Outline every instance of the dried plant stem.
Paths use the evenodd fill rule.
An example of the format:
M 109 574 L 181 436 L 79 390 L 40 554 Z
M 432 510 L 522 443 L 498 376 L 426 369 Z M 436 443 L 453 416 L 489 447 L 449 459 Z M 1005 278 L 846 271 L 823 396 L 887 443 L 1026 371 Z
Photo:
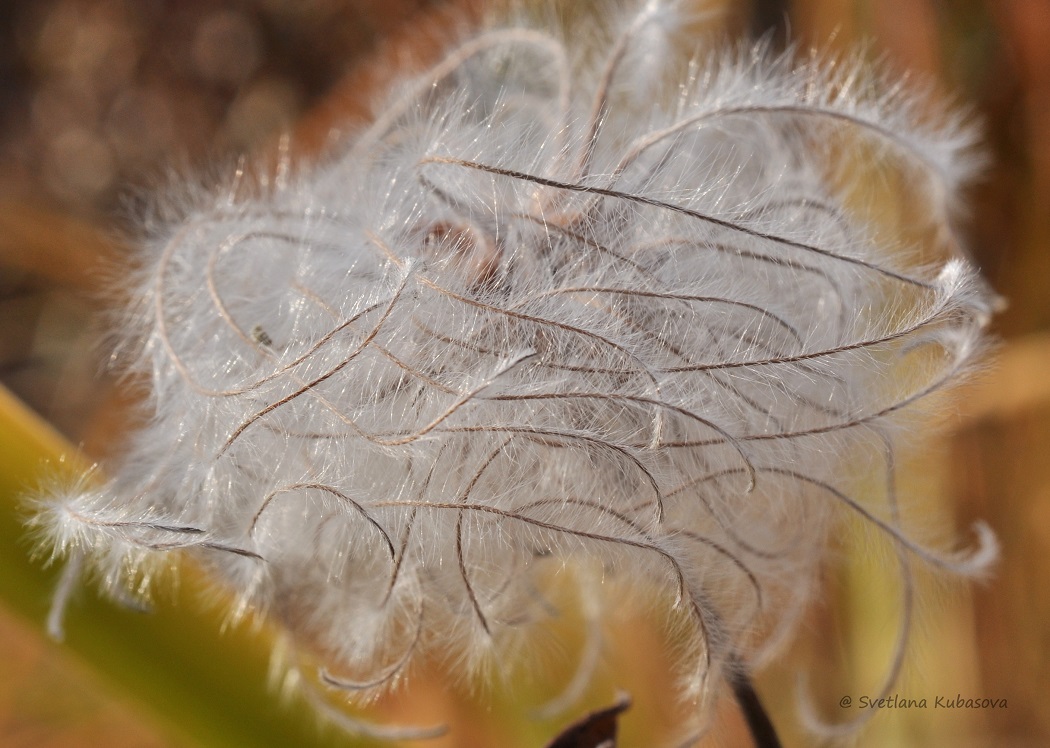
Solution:
M 740 672 L 729 677 L 731 688 L 742 711 L 752 737 L 755 748 L 781 748 L 781 743 L 774 726 L 754 688 L 749 678 Z

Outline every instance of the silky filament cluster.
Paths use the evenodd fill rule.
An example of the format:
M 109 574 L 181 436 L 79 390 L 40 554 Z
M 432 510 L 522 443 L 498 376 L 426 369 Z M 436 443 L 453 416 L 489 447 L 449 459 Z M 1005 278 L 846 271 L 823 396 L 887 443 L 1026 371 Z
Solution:
M 201 559 L 249 609 L 265 610 L 287 630 L 292 644 L 323 662 L 325 684 L 370 695 L 404 678 L 416 662 L 439 656 L 457 676 L 509 661 L 530 632 L 561 613 L 544 588 L 556 577 L 569 578 L 599 630 L 605 590 L 637 588 L 662 600 L 689 636 L 681 672 L 684 696 L 704 700 L 731 674 L 757 666 L 791 634 L 834 539 L 845 525 L 866 527 L 896 554 L 907 591 L 913 562 L 971 574 L 986 564 L 994 545 L 983 529 L 975 553 L 959 556 L 923 547 L 904 526 L 892 481 L 899 437 L 974 360 L 989 311 L 989 297 L 957 246 L 952 221 L 957 193 L 973 169 L 973 134 L 949 113 L 930 114 L 898 89 L 883 90 L 853 67 L 794 62 L 749 49 L 650 70 L 654 101 L 639 105 L 638 68 L 675 28 L 677 4 L 649 2 L 582 55 L 558 32 L 516 25 L 494 26 L 459 43 L 431 70 L 402 84 L 368 128 L 308 172 L 282 171 L 272 186 L 200 197 L 142 247 L 122 334 L 132 373 L 150 384 L 149 414 L 105 485 L 48 498 L 38 518 L 55 548 L 123 596 L 131 578 L 143 589 L 153 564 L 175 550 Z M 850 202 L 850 183 L 899 176 L 932 225 L 936 251 L 915 246 Z

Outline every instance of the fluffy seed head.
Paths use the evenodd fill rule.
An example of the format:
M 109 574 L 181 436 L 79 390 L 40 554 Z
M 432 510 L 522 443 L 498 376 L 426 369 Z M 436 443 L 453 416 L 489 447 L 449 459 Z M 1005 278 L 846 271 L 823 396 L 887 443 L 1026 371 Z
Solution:
M 966 558 L 939 555 L 909 538 L 891 481 L 900 431 L 973 361 L 989 311 L 989 297 L 955 245 L 953 202 L 973 167 L 973 135 L 951 113 L 921 115 L 917 103 L 850 66 L 772 58 L 760 48 L 699 57 L 688 69 L 645 54 L 675 28 L 672 4 L 650 2 L 608 32 L 604 55 L 575 55 L 568 35 L 522 26 L 493 27 L 463 41 L 426 74 L 404 83 L 366 129 L 323 164 L 246 198 L 203 198 L 143 247 L 123 336 L 152 392 L 149 416 L 104 488 L 54 498 L 39 517 L 62 550 L 73 550 L 117 586 L 131 568 L 176 550 L 202 558 L 248 607 L 266 610 L 286 628 L 294 645 L 322 657 L 330 686 L 369 693 L 395 683 L 417 659 L 439 653 L 466 673 L 500 661 L 534 628 L 558 613 L 544 594 L 552 576 L 570 575 L 591 618 L 601 620 L 603 578 L 659 595 L 690 633 L 682 670 L 684 694 L 704 698 L 729 669 L 755 667 L 785 638 L 808 601 L 831 535 L 851 516 L 883 538 L 898 555 L 907 590 L 912 559 L 968 574 L 986 562 L 989 552 Z M 930 224 L 907 236 L 881 223 L 853 194 L 860 181 L 898 178 Z M 654 90 L 678 92 L 640 107 L 638 71 Z M 676 88 L 659 79 L 669 69 L 688 70 Z M 889 479 L 873 489 L 871 464 Z

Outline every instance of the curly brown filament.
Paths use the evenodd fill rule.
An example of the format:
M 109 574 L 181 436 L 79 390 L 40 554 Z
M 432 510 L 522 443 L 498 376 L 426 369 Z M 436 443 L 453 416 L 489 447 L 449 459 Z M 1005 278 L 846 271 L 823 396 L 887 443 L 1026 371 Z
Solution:
M 327 668 L 322 667 L 319 672 L 322 681 L 327 685 L 338 690 L 351 691 L 364 691 L 378 688 L 391 682 L 398 674 L 402 672 L 417 649 L 424 629 L 425 609 L 425 601 L 421 597 L 416 618 L 415 632 L 411 641 L 405 648 L 398 660 L 386 668 L 382 669 L 380 674 L 368 680 L 354 680 L 344 676 L 333 676 Z
M 801 346 L 803 341 L 798 331 L 780 316 L 758 305 L 743 301 L 728 298 L 627 288 L 596 286 L 572 286 L 555 288 L 538 295 L 542 297 L 567 294 L 603 294 L 686 302 L 725 305 L 745 309 L 773 322 L 781 327 Z
M 540 296 L 581 293 L 607 294 L 692 302 L 725 304 L 745 308 L 784 327 L 801 348 L 803 341 L 797 331 L 782 318 L 754 304 L 722 298 L 609 287 L 594 287 L 581 286 L 553 289 Z M 779 426 L 780 421 L 772 416 L 770 410 L 748 396 L 738 387 L 721 379 L 711 370 L 701 372 L 709 378 L 729 397 L 740 400 L 757 413 L 772 419 Z M 619 315 L 615 310 L 607 309 L 609 315 L 621 319 L 640 334 L 650 336 L 688 365 L 692 364 L 689 356 L 661 335 L 650 331 L 645 327 Z M 826 410 L 825 406 L 807 400 L 802 396 L 787 389 L 784 394 L 798 402 L 803 402 L 822 411 Z M 727 358 L 719 337 L 715 335 L 710 325 L 705 322 L 703 326 L 708 332 L 713 343 L 721 353 L 720 358 Z M 757 347 L 768 348 L 762 340 L 740 332 L 735 337 Z M 661 445 L 655 432 L 651 444 L 654 448 Z
M 716 633 L 712 625 L 718 622 L 709 621 L 697 597 L 702 597 L 701 591 L 689 589 L 684 572 L 674 556 L 651 541 L 636 540 L 573 529 L 484 504 L 430 502 L 422 501 L 376 502 L 374 507 L 399 506 L 411 506 L 426 510 L 446 510 L 487 514 L 580 539 L 623 546 L 652 552 L 666 560 L 675 575 L 676 595 L 675 606 L 687 603 L 689 611 L 699 627 L 705 644 L 703 657 L 705 671 L 710 665 L 711 642 L 724 635 L 720 632 Z
M 486 399 L 498 401 L 535 401 L 559 399 L 599 399 L 613 402 L 619 401 L 646 404 L 677 414 L 700 424 L 722 436 L 722 440 L 716 443 L 727 443 L 737 452 L 745 466 L 749 481 L 748 494 L 754 489 L 756 482 L 755 467 L 741 445 L 737 443 L 737 438 L 713 422 L 683 407 L 652 398 L 623 394 L 599 392 L 550 392 L 515 395 L 497 395 Z
M 220 458 L 247 428 L 278 408 L 296 399 L 305 393 L 309 392 L 336 374 L 352 362 L 361 352 L 365 350 L 378 334 L 389 317 L 405 289 L 411 273 L 406 272 L 393 296 L 387 305 L 382 315 L 373 328 L 349 355 L 344 358 L 341 362 L 320 376 L 302 386 L 294 392 L 281 398 L 254 414 L 239 426 L 235 430 L 216 454 L 216 459 Z
M 408 545 L 415 523 L 418 512 L 418 507 L 413 507 L 406 522 L 400 541 L 397 557 L 383 601 L 383 607 L 388 603 L 403 567 L 406 556 Z M 448 447 L 447 442 L 440 446 L 416 494 L 419 500 L 426 494 L 442 456 Z
M 904 328 L 878 337 L 870 338 L 852 343 L 800 354 L 755 360 L 693 365 L 667 368 L 659 371 L 670 373 L 704 371 L 790 364 L 820 359 L 854 351 L 870 349 L 905 338 L 930 326 L 951 310 L 936 305 L 915 323 Z
M 785 544 L 782 550 L 771 550 L 760 548 L 745 540 L 736 530 L 722 511 L 718 510 L 704 494 L 700 493 L 697 497 L 728 538 L 738 547 L 750 555 L 767 560 L 775 560 L 789 555 L 791 549 L 796 546 L 803 529 L 799 536 L 791 539 Z M 732 476 L 745 475 L 744 468 L 730 468 L 722 470 L 715 471 L 690 480 L 665 493 L 665 500 L 694 489 L 706 483 L 718 481 L 722 478 Z M 762 472 L 757 467 L 755 471 Z
M 677 122 L 670 127 L 649 134 L 632 148 L 625 156 L 613 174 L 614 179 L 633 163 L 641 154 L 654 145 L 665 139 L 708 120 L 740 115 L 759 114 L 785 114 L 818 119 L 823 118 L 845 122 L 858 128 L 875 134 L 884 139 L 893 143 L 904 152 L 926 163 L 931 173 L 941 173 L 938 165 L 920 150 L 914 148 L 892 131 L 872 121 L 865 120 L 857 116 L 820 107 L 813 103 L 808 103 L 805 108 L 795 105 L 751 105 L 722 108 L 714 111 L 701 112 Z
M 473 586 L 470 581 L 468 569 L 465 560 L 463 549 L 463 523 L 465 515 L 461 513 L 457 516 L 456 529 L 456 554 L 459 571 L 467 591 L 468 597 L 476 615 L 487 635 L 491 636 L 492 632 L 487 618 L 482 609 Z M 471 493 L 488 467 L 491 465 L 514 437 L 510 437 L 490 453 L 475 472 L 459 499 L 463 504 L 468 501 Z
M 646 529 L 625 514 L 605 506 L 596 501 L 575 497 L 538 499 L 524 504 L 517 509 L 521 513 L 530 509 L 548 506 L 562 506 L 566 505 L 579 506 L 594 510 L 601 515 L 613 518 L 641 537 L 648 537 Z M 762 592 L 757 578 L 753 571 L 730 551 L 714 540 L 701 534 L 679 528 L 671 527 L 667 529 L 668 535 L 679 535 L 707 547 L 727 560 L 741 572 L 748 580 L 756 599 L 756 606 L 760 611 L 763 606 Z
M 555 180 L 527 173 L 451 157 L 430 156 L 421 160 L 420 164 L 436 164 L 458 166 L 571 192 L 597 195 L 670 211 L 737 233 L 857 266 L 906 284 L 924 288 L 935 288 L 934 284 L 899 273 L 859 258 L 839 254 L 813 245 L 757 230 L 689 208 L 649 197 L 605 188 Z
M 893 540 L 895 544 L 907 550 L 929 565 L 959 574 L 966 574 L 971 570 L 972 560 L 969 555 L 956 558 L 945 557 L 932 552 L 903 533 L 896 524 L 884 520 L 865 507 L 858 501 L 841 490 L 824 481 L 788 469 L 758 466 L 759 472 L 781 475 L 806 483 L 820 489 L 833 497 L 876 527 Z
M 742 442 L 777 441 L 786 441 L 825 434 L 870 424 L 901 410 L 943 388 L 946 384 L 957 376 L 961 367 L 966 364 L 962 361 L 958 361 L 937 379 L 921 390 L 911 394 L 876 412 L 857 416 L 847 421 L 788 432 L 742 435 L 735 438 Z M 704 439 L 706 440 L 683 440 L 663 443 L 665 447 L 675 449 L 722 444 L 722 440 Z
M 460 396 L 454 404 L 429 423 L 407 435 L 397 438 L 386 438 L 378 436 L 373 436 L 371 441 L 382 446 L 402 446 L 417 441 L 433 431 L 446 421 L 462 407 L 478 398 L 488 388 L 501 377 L 523 363 L 538 355 L 531 351 L 522 354 L 506 363 L 480 385 Z
M 426 276 L 420 275 L 417 282 L 441 294 L 470 306 L 504 316 L 570 332 L 600 343 L 622 354 L 637 364 L 640 371 L 646 375 L 654 386 L 658 386 L 656 378 L 641 360 L 621 345 L 599 334 L 574 325 L 518 312 L 481 301 L 461 294 L 444 287 Z M 377 236 L 369 235 L 375 241 L 380 241 Z
M 232 389 L 218 390 L 207 388 L 200 384 L 192 374 L 183 359 L 171 343 L 163 303 L 163 286 L 159 285 L 170 259 L 168 247 L 174 247 L 183 232 L 179 233 L 165 249 L 158 274 L 158 288 L 155 295 L 155 308 L 159 336 L 171 362 L 187 384 L 200 394 L 215 397 L 230 397 L 247 393 L 293 369 L 312 356 L 340 332 L 351 326 L 365 315 L 381 307 L 381 301 L 371 305 L 342 322 L 323 336 L 308 350 L 284 366 L 242 387 Z M 273 355 L 265 350 L 235 323 L 214 286 L 214 280 L 209 274 L 206 281 L 221 316 L 233 330 L 253 348 L 272 359 Z M 255 232 L 249 232 L 227 240 L 231 245 L 253 236 Z
M 550 221 L 543 216 L 538 216 L 530 214 L 513 214 L 512 217 L 526 220 L 543 227 L 547 232 L 552 231 L 564 237 L 596 251 L 600 254 L 608 256 L 629 267 L 646 279 L 652 281 L 657 281 L 656 277 L 649 269 L 599 242 L 589 238 L 571 229 Z
M 358 513 L 380 534 L 390 556 L 392 563 L 397 558 L 393 543 L 385 528 L 371 516 L 362 504 L 335 488 L 325 484 L 313 482 L 301 482 L 287 485 L 270 492 L 265 498 L 254 515 L 248 528 L 249 536 L 254 534 L 257 525 L 262 515 L 277 496 L 301 490 L 316 490 L 327 493 L 339 499 Z
M 570 110 L 571 85 L 568 72 L 569 65 L 562 45 L 548 34 L 524 29 L 508 29 L 484 34 L 456 49 L 429 72 L 428 76 L 407 92 L 399 101 L 385 109 L 383 113 L 354 144 L 347 158 L 352 159 L 362 155 L 376 143 L 383 139 L 398 119 L 406 115 L 428 89 L 436 88 L 441 82 L 452 75 L 472 58 L 487 51 L 506 45 L 532 46 L 546 51 L 557 67 L 559 74 L 558 105 L 566 121 Z
M 610 88 L 633 39 L 642 28 L 653 22 L 653 18 L 660 9 L 654 4 L 634 17 L 630 26 L 620 34 L 606 60 L 594 97 L 588 122 L 588 129 L 579 163 L 573 174 L 573 179 L 586 178 L 590 173 L 590 165 L 600 135 L 601 127 L 608 110 Z
M 560 442 L 575 441 L 613 452 L 627 460 L 639 470 L 653 490 L 657 524 L 662 523 L 664 516 L 664 509 L 662 493 L 656 478 L 648 468 L 624 446 L 611 443 L 601 438 L 575 432 L 528 426 L 500 425 L 495 424 L 482 426 L 453 426 L 440 429 L 443 433 L 501 433 L 522 434 L 533 438 L 550 437 Z
M 596 341 L 620 353 L 635 363 L 639 371 L 646 376 L 655 392 L 659 394 L 660 388 L 658 380 L 643 361 L 624 346 L 596 333 L 574 325 L 534 316 L 486 303 L 474 298 L 462 295 L 442 286 L 421 273 L 417 279 L 418 283 L 446 296 L 471 306 L 500 315 L 562 330 Z M 397 256 L 379 236 L 370 231 L 366 234 L 374 244 L 395 263 L 402 267 L 406 261 Z M 654 431 L 659 433 L 661 425 L 658 419 L 654 424 Z

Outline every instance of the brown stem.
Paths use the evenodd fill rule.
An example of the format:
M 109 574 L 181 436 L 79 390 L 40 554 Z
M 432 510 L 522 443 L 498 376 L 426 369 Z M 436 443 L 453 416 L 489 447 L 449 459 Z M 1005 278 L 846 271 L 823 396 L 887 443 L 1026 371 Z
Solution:
M 729 676 L 729 682 L 744 716 L 756 748 L 781 748 L 781 743 L 775 729 L 748 676 L 741 670 Z

